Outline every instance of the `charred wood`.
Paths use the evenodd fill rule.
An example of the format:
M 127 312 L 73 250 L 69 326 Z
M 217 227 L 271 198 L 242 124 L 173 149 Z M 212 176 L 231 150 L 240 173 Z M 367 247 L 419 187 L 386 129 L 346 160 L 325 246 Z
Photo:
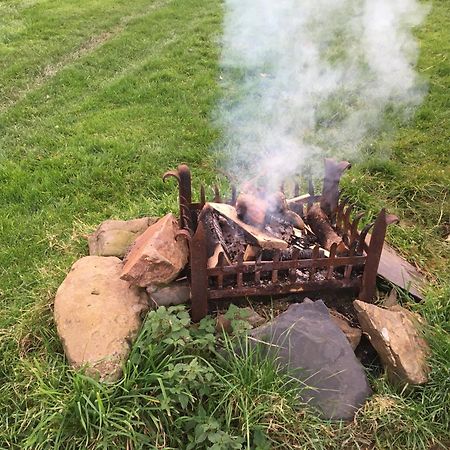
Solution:
M 287 248 L 288 245 L 286 241 L 275 237 L 255 227 L 244 222 L 238 217 L 236 209 L 230 205 L 215 203 L 208 203 L 212 208 L 242 230 L 249 242 L 262 248 L 277 249 L 282 249 Z
M 227 265 L 231 263 L 227 255 L 224 250 L 224 247 L 219 243 L 218 242 L 215 246 L 214 250 L 212 255 L 208 258 L 207 265 L 208 268 L 217 267 L 219 264 L 221 254 L 225 255 L 224 256 L 224 261 Z
M 244 255 L 243 260 L 246 261 L 255 261 L 257 257 L 258 257 L 262 250 L 260 247 L 255 246 L 251 245 L 247 245 Z
M 333 244 L 337 244 L 337 254 L 342 255 L 348 250 L 342 239 L 335 231 L 332 227 L 328 217 L 318 204 L 314 204 L 309 210 L 307 216 L 307 221 L 312 230 L 317 237 L 321 246 L 327 250 L 330 250 Z

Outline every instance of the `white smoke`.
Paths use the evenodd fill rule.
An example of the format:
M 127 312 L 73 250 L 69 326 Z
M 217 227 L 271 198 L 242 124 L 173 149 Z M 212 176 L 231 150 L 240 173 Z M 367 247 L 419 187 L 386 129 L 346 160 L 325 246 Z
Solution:
M 383 126 L 387 108 L 407 116 L 420 101 L 423 95 L 423 87 L 414 69 L 418 51 L 411 29 L 421 23 L 428 9 L 415 0 L 225 0 L 224 36 L 221 62 L 222 72 L 223 101 L 217 111 L 217 119 L 224 133 L 228 170 L 245 179 L 253 174 L 270 173 L 270 179 L 276 187 L 282 179 L 330 153 L 342 158 L 355 159 L 357 150 L 370 133 Z

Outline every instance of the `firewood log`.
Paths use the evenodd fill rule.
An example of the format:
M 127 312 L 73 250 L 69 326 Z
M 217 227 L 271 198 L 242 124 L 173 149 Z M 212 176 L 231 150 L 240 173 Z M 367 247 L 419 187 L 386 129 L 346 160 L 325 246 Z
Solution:
M 219 203 L 211 203 L 207 204 L 224 217 L 232 222 L 242 230 L 246 237 L 247 241 L 264 249 L 284 249 L 288 247 L 288 245 L 285 241 L 267 233 L 267 232 L 242 221 L 238 216 L 235 208 L 230 205 Z
M 266 201 L 262 198 L 258 196 L 251 193 L 240 193 L 237 198 L 236 203 L 236 209 L 237 215 L 242 221 L 246 223 L 260 228 L 264 228 L 266 215 L 268 209 L 268 205 Z
M 287 210 L 284 214 L 285 217 L 288 222 L 296 228 L 302 230 L 305 228 L 305 224 L 303 220 L 298 214 L 293 211 L 289 210 Z
M 335 232 L 330 223 L 328 217 L 318 204 L 314 204 L 309 210 L 307 214 L 307 221 L 312 230 L 317 237 L 321 246 L 327 250 L 330 250 L 332 245 L 335 243 L 337 244 L 337 254 L 344 254 L 348 250 L 341 237 Z
M 257 256 L 259 255 L 262 250 L 260 247 L 251 245 L 247 245 L 244 255 L 243 260 L 246 261 L 252 261 L 256 260 Z
M 224 259 L 225 263 L 229 265 L 230 261 L 225 252 L 224 249 L 220 243 L 216 243 L 215 246 L 213 254 L 208 258 L 207 265 L 208 268 L 213 268 L 217 267 L 221 252 L 224 256 Z
M 285 195 L 281 192 L 277 192 L 267 196 L 250 193 L 242 193 L 237 197 L 236 206 L 236 211 L 240 219 L 244 222 L 262 229 L 267 224 L 268 218 L 274 217 L 278 217 L 297 228 L 304 229 L 304 223 L 301 217 L 295 212 L 290 210 Z

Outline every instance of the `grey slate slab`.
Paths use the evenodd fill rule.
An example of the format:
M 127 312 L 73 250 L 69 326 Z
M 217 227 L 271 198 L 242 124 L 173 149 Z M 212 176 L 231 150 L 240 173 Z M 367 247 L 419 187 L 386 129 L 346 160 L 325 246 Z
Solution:
M 325 419 L 352 419 L 357 409 L 361 407 L 372 392 L 366 377 L 363 367 L 356 357 L 348 341 L 343 333 L 330 317 L 328 310 L 324 303 L 320 300 L 313 302 L 306 298 L 303 303 L 292 304 L 287 310 L 268 323 L 250 332 L 250 337 L 255 344 L 261 346 L 263 350 L 276 357 L 281 366 L 287 370 L 302 383 L 308 386 L 301 392 L 301 400 L 317 407 Z

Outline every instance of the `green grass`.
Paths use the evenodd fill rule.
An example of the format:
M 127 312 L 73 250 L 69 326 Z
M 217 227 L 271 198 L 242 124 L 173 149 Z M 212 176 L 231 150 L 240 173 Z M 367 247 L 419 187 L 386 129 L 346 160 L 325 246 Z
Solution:
M 183 448 L 193 442 L 193 448 L 232 448 L 253 442 L 254 448 L 386 448 L 422 449 L 449 446 L 450 362 L 450 247 L 442 237 L 450 231 L 449 66 L 449 2 L 436 0 L 426 22 L 417 32 L 422 49 L 418 69 L 429 82 L 429 94 L 409 124 L 397 126 L 393 139 L 380 135 L 344 180 L 345 190 L 358 207 L 374 214 L 385 203 L 403 222 L 389 231 L 389 241 L 409 260 L 419 265 L 433 281 L 423 303 L 404 302 L 424 315 L 430 324 L 426 332 L 432 349 L 430 382 L 426 386 L 399 393 L 381 377 L 373 380 L 375 394 L 352 423 L 323 423 L 305 408 L 293 409 L 293 389 L 285 379 L 274 377 L 275 367 L 250 355 L 247 359 L 232 353 L 226 361 L 210 350 L 208 361 L 201 357 L 216 338 L 206 329 L 198 335 L 181 324 L 177 330 L 161 328 L 167 319 L 165 311 L 148 318 L 120 382 L 105 386 L 67 368 L 52 318 L 52 302 L 57 288 L 73 262 L 87 252 L 84 236 L 103 220 L 161 214 L 170 209 L 176 211 L 176 188 L 162 183 L 160 174 L 183 161 L 190 164 L 196 181 L 214 182 L 215 155 L 211 152 L 220 134 L 212 127 L 211 112 L 219 96 L 218 41 L 221 30 L 222 11 L 219 0 L 136 0 L 132 2 L 105 0 L 5 0 L 0 5 L 0 328 L 1 359 L 0 364 L 0 448 L 143 448 Z M 151 344 L 155 327 L 162 337 L 175 335 L 190 345 L 176 346 Z M 201 390 L 212 373 L 215 388 L 206 393 Z M 186 319 L 181 311 L 171 313 L 181 321 Z

